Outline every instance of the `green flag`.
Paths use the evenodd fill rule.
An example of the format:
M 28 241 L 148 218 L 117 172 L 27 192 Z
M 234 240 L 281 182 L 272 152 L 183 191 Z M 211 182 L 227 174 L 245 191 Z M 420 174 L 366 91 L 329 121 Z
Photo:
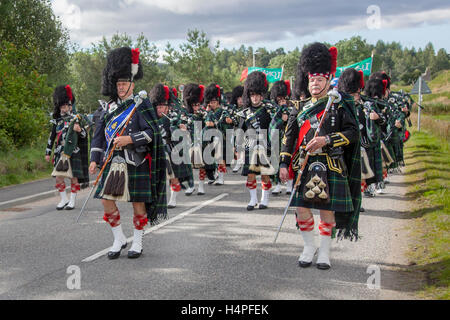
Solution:
M 268 68 L 252 67 L 250 67 L 245 70 L 244 71 L 241 76 L 241 81 L 246 78 L 249 74 L 255 71 L 259 71 L 265 73 L 266 75 L 267 80 L 269 83 L 273 83 L 282 79 L 283 68 L 276 68 L 272 69 Z
M 348 68 L 354 68 L 357 70 L 362 70 L 365 76 L 370 76 L 372 68 L 372 66 L 373 58 L 371 57 L 364 60 L 348 66 L 342 67 L 338 67 L 336 73 L 335 77 L 339 77 L 344 70 Z

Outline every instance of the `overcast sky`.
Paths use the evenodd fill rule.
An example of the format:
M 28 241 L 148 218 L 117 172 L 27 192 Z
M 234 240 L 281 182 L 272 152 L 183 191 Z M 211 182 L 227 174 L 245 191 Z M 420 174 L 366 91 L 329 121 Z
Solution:
M 436 50 L 443 47 L 450 53 L 450 0 L 429 0 L 389 1 L 385 0 L 333 1 L 317 0 L 313 1 L 297 0 L 192 0 L 181 1 L 171 0 L 52 0 L 52 5 L 55 13 L 69 30 L 72 41 L 85 48 L 105 36 L 109 38 L 116 32 L 125 32 L 134 38 L 142 32 L 152 42 L 163 49 L 168 41 L 176 47 L 185 40 L 188 28 L 203 30 L 212 41 L 220 40 L 222 48 L 237 48 L 241 45 L 274 49 L 281 47 L 289 51 L 315 41 L 326 41 L 332 43 L 357 35 L 374 44 L 380 39 L 388 42 L 397 41 L 406 47 L 423 48 L 428 42 L 432 42 Z

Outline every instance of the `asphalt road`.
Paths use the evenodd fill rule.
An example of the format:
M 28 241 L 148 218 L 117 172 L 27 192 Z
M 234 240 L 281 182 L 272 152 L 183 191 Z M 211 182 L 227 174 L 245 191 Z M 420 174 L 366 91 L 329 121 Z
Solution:
M 288 195 L 272 196 L 268 209 L 249 212 L 245 210 L 249 197 L 243 178 L 239 174 L 227 173 L 225 186 L 207 186 L 205 195 L 179 196 L 177 208 L 169 210 L 170 219 L 155 227 L 147 227 L 143 242 L 144 252 L 139 259 L 131 260 L 126 257 L 127 248 L 118 260 L 108 260 L 105 254 L 114 241 L 109 226 L 102 220 L 103 212 L 100 201 L 92 199 L 78 225 L 75 220 L 89 190 L 83 190 L 79 195 L 76 209 L 72 211 L 56 211 L 57 196 L 0 211 L 0 299 L 175 299 L 179 300 L 214 299 L 284 300 L 291 299 L 413 299 L 410 276 L 400 270 L 407 262 L 402 253 L 406 242 L 404 228 L 408 225 L 407 204 L 404 194 L 406 189 L 400 175 L 393 176 L 385 194 L 362 201 L 366 211 L 360 218 L 360 232 L 362 239 L 355 243 L 347 241 L 333 242 L 331 257 L 332 268 L 326 271 L 318 270 L 314 265 L 307 269 L 300 269 L 297 263 L 303 244 L 292 211 L 288 214 L 276 245 L 273 241 Z M 131 204 L 120 203 L 123 230 L 128 237 L 133 235 Z M 34 193 L 43 192 L 37 183 Z M 379 273 L 379 287 L 374 279 Z M 258 183 L 258 198 L 262 192 Z M 318 217 L 315 213 L 317 234 Z

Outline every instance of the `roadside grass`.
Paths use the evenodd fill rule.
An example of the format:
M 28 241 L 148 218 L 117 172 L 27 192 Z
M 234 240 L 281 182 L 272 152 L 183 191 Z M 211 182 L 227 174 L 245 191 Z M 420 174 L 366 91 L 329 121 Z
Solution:
M 445 140 L 450 140 L 450 114 L 448 113 L 438 115 L 433 115 L 421 114 L 421 127 L 429 132 L 435 136 Z M 418 126 L 418 115 L 416 112 L 412 112 L 410 118 L 414 126 Z
M 19 149 L 9 151 L 9 152 L 0 154 L 0 188 L 2 187 L 24 183 L 45 178 L 49 178 L 52 171 L 52 164 L 45 162 L 45 155 L 46 141 L 40 141 L 31 146 Z
M 432 118 L 438 120 L 450 121 L 450 114 L 442 114 L 438 115 L 433 115 Z
M 406 182 L 409 186 L 407 195 L 413 202 L 411 215 L 412 219 L 411 234 L 413 242 L 408 255 L 415 269 L 425 272 L 427 279 L 427 284 L 418 294 L 424 298 L 439 299 L 450 299 L 450 205 L 448 186 L 450 178 L 450 159 L 449 155 L 450 147 L 449 141 L 433 135 L 425 130 L 413 130 L 410 138 L 405 149 L 405 156 L 406 170 L 405 174 Z

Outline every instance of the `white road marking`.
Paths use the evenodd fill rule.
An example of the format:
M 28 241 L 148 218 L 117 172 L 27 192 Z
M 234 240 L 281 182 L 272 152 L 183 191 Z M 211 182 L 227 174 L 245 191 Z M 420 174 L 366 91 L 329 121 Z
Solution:
M 176 216 L 148 229 L 144 232 L 144 236 L 145 235 L 158 230 L 179 220 L 215 202 L 220 200 L 229 195 L 228 193 L 223 193 L 211 199 L 200 204 L 199 205 L 179 214 Z M 101 257 L 106 255 L 109 251 L 111 247 L 109 247 L 93 255 L 82 260 L 82 262 L 91 262 Z M 127 238 L 127 243 L 132 243 L 133 237 Z
M 0 207 L 1 207 L 10 203 L 14 203 L 16 202 L 23 201 L 46 195 L 54 193 L 56 197 L 57 194 L 55 193 L 58 191 L 51 190 L 53 191 L 49 191 L 36 194 L 24 197 L 11 200 L 3 202 L 0 202 Z
M 6 201 L 2 202 L 0 202 L 0 208 L 1 208 L 9 204 L 13 204 L 28 200 L 32 199 L 41 200 L 42 196 L 45 196 L 53 194 L 55 196 L 56 196 L 60 193 L 56 190 L 50 190 L 52 191 L 48 191 L 31 195 Z M 72 189 L 69 185 L 68 187 L 66 187 L 65 191 Z M 90 182 L 90 188 L 93 184 L 93 182 Z

